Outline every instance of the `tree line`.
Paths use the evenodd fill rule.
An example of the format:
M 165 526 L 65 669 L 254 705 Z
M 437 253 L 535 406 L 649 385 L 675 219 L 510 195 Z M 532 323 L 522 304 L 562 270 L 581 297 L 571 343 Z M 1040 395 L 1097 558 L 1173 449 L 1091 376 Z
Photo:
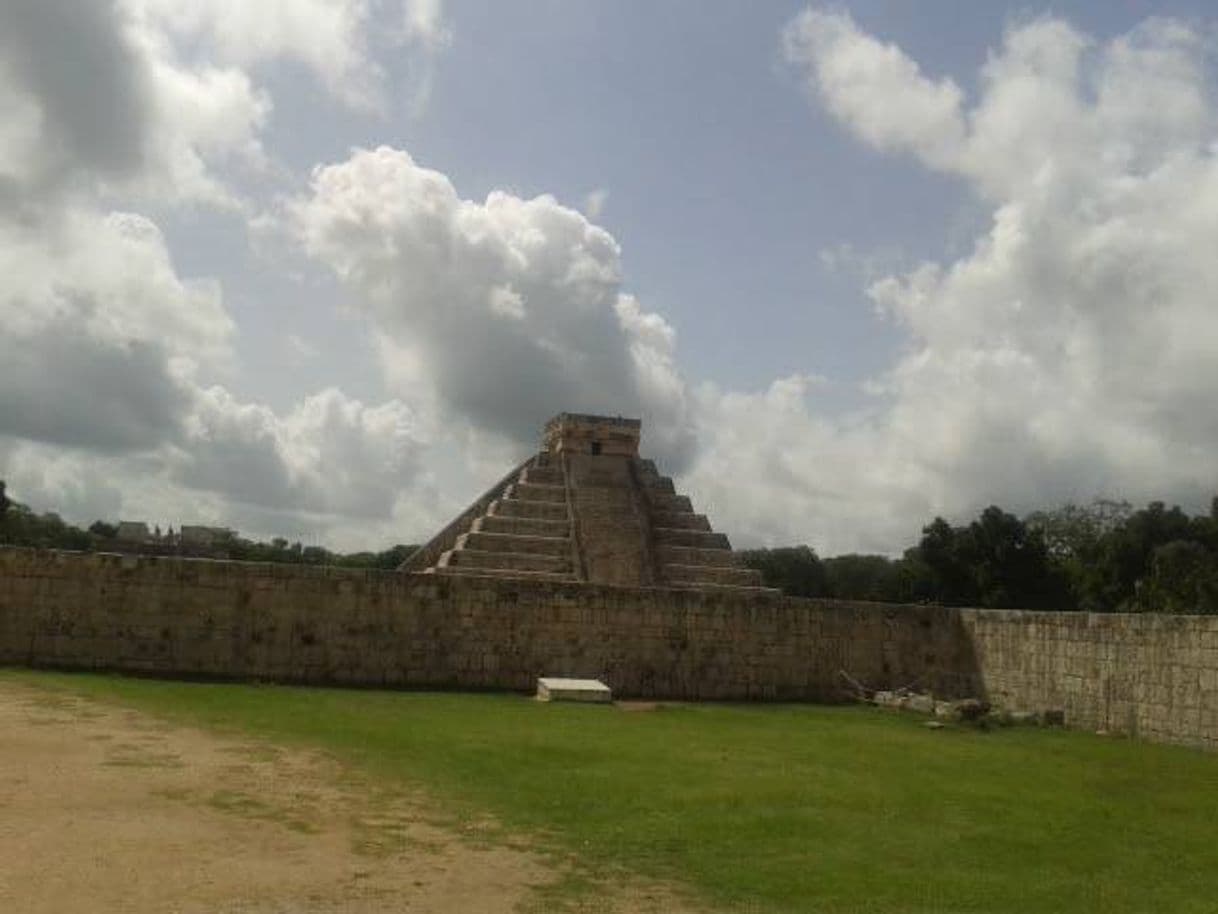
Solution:
M 1207 514 L 1193 515 L 1155 500 L 1137 511 L 1126 501 L 1103 500 L 1034 512 L 1022 519 L 993 505 L 968 524 L 955 527 L 939 516 L 922 529 L 921 539 L 896 559 L 881 555 L 851 554 L 822 558 L 809 545 L 741 551 L 742 562 L 761 571 L 765 583 L 792 595 L 892 602 L 924 602 L 955 606 L 1120 612 L 1218 613 L 1218 496 Z M 105 551 L 117 549 L 116 526 L 100 520 L 81 530 L 54 513 L 38 513 L 8 497 L 0 479 L 0 543 L 86 551 Z M 221 543 L 223 557 L 235 560 L 392 569 L 417 547 L 401 543 L 382 551 L 341 553 L 280 538 L 260 542 L 234 535 Z
M 1100 499 L 1084 505 L 1072 504 L 1020 518 L 995 506 L 987 507 L 973 522 L 955 527 L 939 516 L 923 528 L 921 539 L 898 558 L 875 555 L 847 554 L 822 559 L 808 546 L 743 551 L 743 563 L 761 571 L 766 584 L 793 595 L 893 602 L 925 602 L 956 606 L 1114 612 L 1218 613 L 1218 498 L 1214 498 L 1209 514 L 1193 515 L 1156 501 L 1137 511 L 1127 502 Z
M 56 512 L 37 513 L 27 506 L 8 497 L 4 481 L 0 479 L 0 544 L 84 551 L 114 551 L 122 546 L 117 539 L 117 525 L 99 519 L 84 530 L 66 522 Z M 216 549 L 218 555 L 232 560 L 387 569 L 396 568 L 417 546 L 399 543 L 382 551 L 335 552 L 319 546 L 307 546 L 281 538 L 265 541 L 251 540 L 234 534 L 218 543 Z M 160 550 L 157 554 L 173 554 Z

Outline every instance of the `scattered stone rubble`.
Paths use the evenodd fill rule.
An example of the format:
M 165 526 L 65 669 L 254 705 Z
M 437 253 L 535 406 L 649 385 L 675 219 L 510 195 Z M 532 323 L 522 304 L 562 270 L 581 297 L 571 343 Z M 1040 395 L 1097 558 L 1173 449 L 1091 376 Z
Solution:
M 1065 722 L 1063 710 L 1049 709 L 1041 711 L 1012 710 L 992 707 L 988 702 L 974 697 L 949 701 L 935 699 L 932 695 L 904 689 L 875 691 L 863 700 L 881 707 L 907 711 L 932 716 L 934 720 L 927 726 L 941 727 L 944 721 L 965 723 L 980 726 L 1063 726 Z

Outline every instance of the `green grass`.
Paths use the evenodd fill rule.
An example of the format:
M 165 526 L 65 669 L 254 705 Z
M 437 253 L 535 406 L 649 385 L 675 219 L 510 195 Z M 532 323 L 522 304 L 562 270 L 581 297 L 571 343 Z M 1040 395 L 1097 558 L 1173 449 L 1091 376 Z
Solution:
M 692 706 L 637 713 L 602 707 L 539 704 L 515 696 L 383 692 L 183 683 L 13 671 L 4 677 L 122 702 L 172 719 L 323 748 L 381 778 L 424 785 L 433 797 L 469 819 L 489 813 L 515 834 L 529 835 L 538 847 L 569 846 L 596 874 L 622 869 L 687 885 L 713 905 L 749 911 L 872 912 L 1213 912 L 1218 910 L 1218 758 L 1189 750 L 1049 730 L 926 730 L 918 718 L 868 709 L 797 706 Z

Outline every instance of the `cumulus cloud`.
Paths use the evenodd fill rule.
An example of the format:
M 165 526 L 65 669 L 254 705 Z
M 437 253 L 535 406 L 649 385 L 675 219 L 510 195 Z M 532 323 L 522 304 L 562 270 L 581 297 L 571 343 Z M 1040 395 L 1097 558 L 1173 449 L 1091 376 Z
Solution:
M 355 151 L 347 161 L 316 170 L 311 195 L 294 203 L 291 218 L 307 252 L 334 270 L 379 330 L 386 374 L 401 395 L 427 392 L 459 418 L 525 443 L 534 443 L 540 423 L 559 410 L 643 415 L 654 432 L 653 445 L 674 461 L 684 461 L 690 444 L 683 385 L 673 361 L 673 330 L 659 315 L 649 314 L 621 291 L 619 246 L 610 234 L 547 195 L 526 200 L 500 190 L 480 202 L 461 199 L 447 176 L 419 165 L 404 151 L 384 147 Z
M 39 217 L 44 206 L 58 207 L 65 193 L 84 199 L 101 191 L 142 193 L 169 200 L 204 200 L 232 205 L 232 198 L 210 168 L 214 162 L 235 159 L 257 164 L 263 154 L 257 136 L 270 109 L 269 100 L 240 69 L 185 64 L 166 33 L 154 27 L 134 0 L 104 0 L 84 5 L 66 0 L 1 0 L 0 9 L 5 21 L 0 47 L 0 192 L 29 219 Z
M 292 59 L 314 73 L 332 95 L 355 107 L 377 107 L 382 103 L 384 72 L 370 55 L 367 36 L 374 5 L 367 0 L 263 0 L 253 3 L 242 0 L 198 0 L 189 4 L 175 0 L 128 0 L 142 16 L 178 42 L 204 43 L 216 65 L 246 69 L 273 59 Z
M 262 68 L 277 62 L 293 62 L 314 75 L 332 96 L 353 107 L 380 110 L 387 96 L 386 75 L 369 47 L 384 5 L 376 0 L 273 0 L 251 4 L 242 0 L 99 0 L 82 5 L 72 0 L 0 0 L 5 29 L 0 30 L 0 199 L 37 208 L 49 193 L 107 191 L 161 201 L 198 201 L 231 207 L 241 203 L 223 173 L 237 164 L 252 173 L 266 172 L 270 164 L 260 137 L 272 111 L 272 97 L 257 81 Z M 449 38 L 438 0 L 413 0 L 403 7 L 403 26 L 386 29 L 428 69 Z
M 153 206 L 186 202 L 243 206 L 230 187 L 234 168 L 266 165 L 260 136 L 272 103 L 253 75 L 260 64 L 289 58 L 304 64 L 345 101 L 362 105 L 364 89 L 379 91 L 380 69 L 366 57 L 365 37 L 375 3 L 290 0 L 267 4 L 102 0 L 84 6 L 62 0 L 0 0 L 0 275 L 0 471 L 16 496 L 61 510 L 77 520 L 118 515 L 263 524 L 256 532 L 278 532 L 272 524 L 310 525 L 362 543 L 361 527 L 396 540 L 404 499 L 429 491 L 418 455 L 428 442 L 419 413 L 396 398 L 371 406 L 330 388 L 279 411 L 238 397 L 225 386 L 236 374 L 236 328 L 216 281 L 180 277 L 162 232 L 151 218 L 112 209 L 116 201 Z M 304 355 L 308 348 L 297 336 L 285 343 Z M 430 21 L 439 30 L 439 7 L 433 4 Z
M 202 363 L 221 369 L 228 360 L 233 325 L 213 283 L 186 283 L 176 275 L 159 229 L 143 217 L 116 213 L 104 218 L 71 211 L 53 224 L 32 227 L 0 221 L 0 271 L 7 279 L 0 293 L 0 355 L 4 383 L 0 385 L 0 434 L 103 450 L 133 450 L 152 446 L 174 432 L 186 400 L 186 383 Z
M 278 510 L 384 519 L 392 516 L 394 493 L 408 485 L 419 470 L 419 455 L 428 442 L 418 419 L 400 400 L 370 407 L 332 388 L 308 397 L 282 417 L 263 405 L 239 402 L 224 388 L 212 387 L 199 392 L 173 470 L 175 478 L 187 486 L 222 493 L 242 503 Z
M 36 178 L 35 168 L 49 177 L 81 161 L 105 174 L 127 175 L 142 167 L 144 156 L 139 130 L 129 128 L 140 121 L 149 102 L 150 87 L 136 60 L 132 43 L 123 30 L 115 3 L 106 0 L 82 5 L 71 0 L 4 0 L 0 7 L 5 26 L 0 32 L 0 147 L 0 174 L 9 180 Z M 98 96 L 107 100 L 104 106 L 96 103 Z
M 125 213 L 99 217 L 72 210 L 53 225 L 29 228 L 0 221 L 0 270 L 8 279 L 0 297 L 0 438 L 9 443 L 6 462 L 15 491 L 60 497 L 47 503 L 65 506 L 86 504 L 79 489 L 62 483 L 76 471 L 82 480 L 108 479 L 99 492 L 112 492 L 118 479 L 131 489 L 167 489 L 171 484 L 216 495 L 233 502 L 281 511 L 338 517 L 387 518 L 397 491 L 408 489 L 421 470 L 417 459 L 425 438 L 419 419 L 399 400 L 371 407 L 332 389 L 307 397 L 281 415 L 261 404 L 244 402 L 206 379 L 225 376 L 232 368 L 235 327 L 215 282 L 189 282 L 178 277 L 161 232 L 146 218 Z
M 958 153 L 965 131 L 961 110 L 963 93 L 951 78 L 932 80 L 924 76 L 919 66 L 894 45 L 880 41 L 858 29 L 847 14 L 808 9 L 784 31 L 784 46 L 788 59 L 807 68 L 812 78 L 810 87 L 836 117 L 850 122 L 854 130 L 871 144 L 884 149 L 911 148 L 930 162 L 951 161 Z
M 704 403 L 704 415 L 722 431 L 693 474 L 711 492 L 743 428 L 762 446 L 739 449 L 741 475 L 759 480 L 746 506 L 725 499 L 726 519 L 761 540 L 804 538 L 825 549 L 889 548 L 909 540 L 934 511 L 961 516 L 993 501 L 1018 511 L 1101 493 L 1205 503 L 1214 490 L 1218 422 L 1208 404 L 1218 383 L 1218 311 L 1212 296 L 1218 269 L 1209 253 L 1218 242 L 1218 168 L 1207 42 L 1185 24 L 1155 19 L 1103 45 L 1056 18 L 1013 25 L 980 72 L 978 97 L 970 104 L 950 80 L 931 80 L 904 52 L 865 33 L 844 13 L 807 12 L 786 31 L 787 54 L 806 76 L 810 91 L 861 143 L 911 155 L 930 168 L 958 175 L 992 208 L 992 222 L 966 257 L 925 265 L 871 282 L 868 295 L 909 334 L 906 355 L 871 385 L 876 401 L 862 414 L 827 424 L 786 381 L 757 396 L 723 395 Z

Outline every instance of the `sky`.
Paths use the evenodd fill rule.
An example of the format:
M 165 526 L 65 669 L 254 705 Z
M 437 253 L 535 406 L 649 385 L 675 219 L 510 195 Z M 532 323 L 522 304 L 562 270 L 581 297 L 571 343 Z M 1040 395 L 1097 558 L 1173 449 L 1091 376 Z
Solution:
M 97 518 L 213 524 L 347 550 L 423 541 L 538 445 L 541 423 L 560 410 L 641 416 L 644 449 L 738 546 L 809 544 L 822 554 L 902 551 L 936 514 L 961 523 L 992 503 L 1017 513 L 1105 496 L 1205 508 L 1218 489 L 1218 116 L 1218 19 L 1207 2 L 907 3 L 543 0 L 0 0 L 0 473 L 13 497 L 82 524 Z

